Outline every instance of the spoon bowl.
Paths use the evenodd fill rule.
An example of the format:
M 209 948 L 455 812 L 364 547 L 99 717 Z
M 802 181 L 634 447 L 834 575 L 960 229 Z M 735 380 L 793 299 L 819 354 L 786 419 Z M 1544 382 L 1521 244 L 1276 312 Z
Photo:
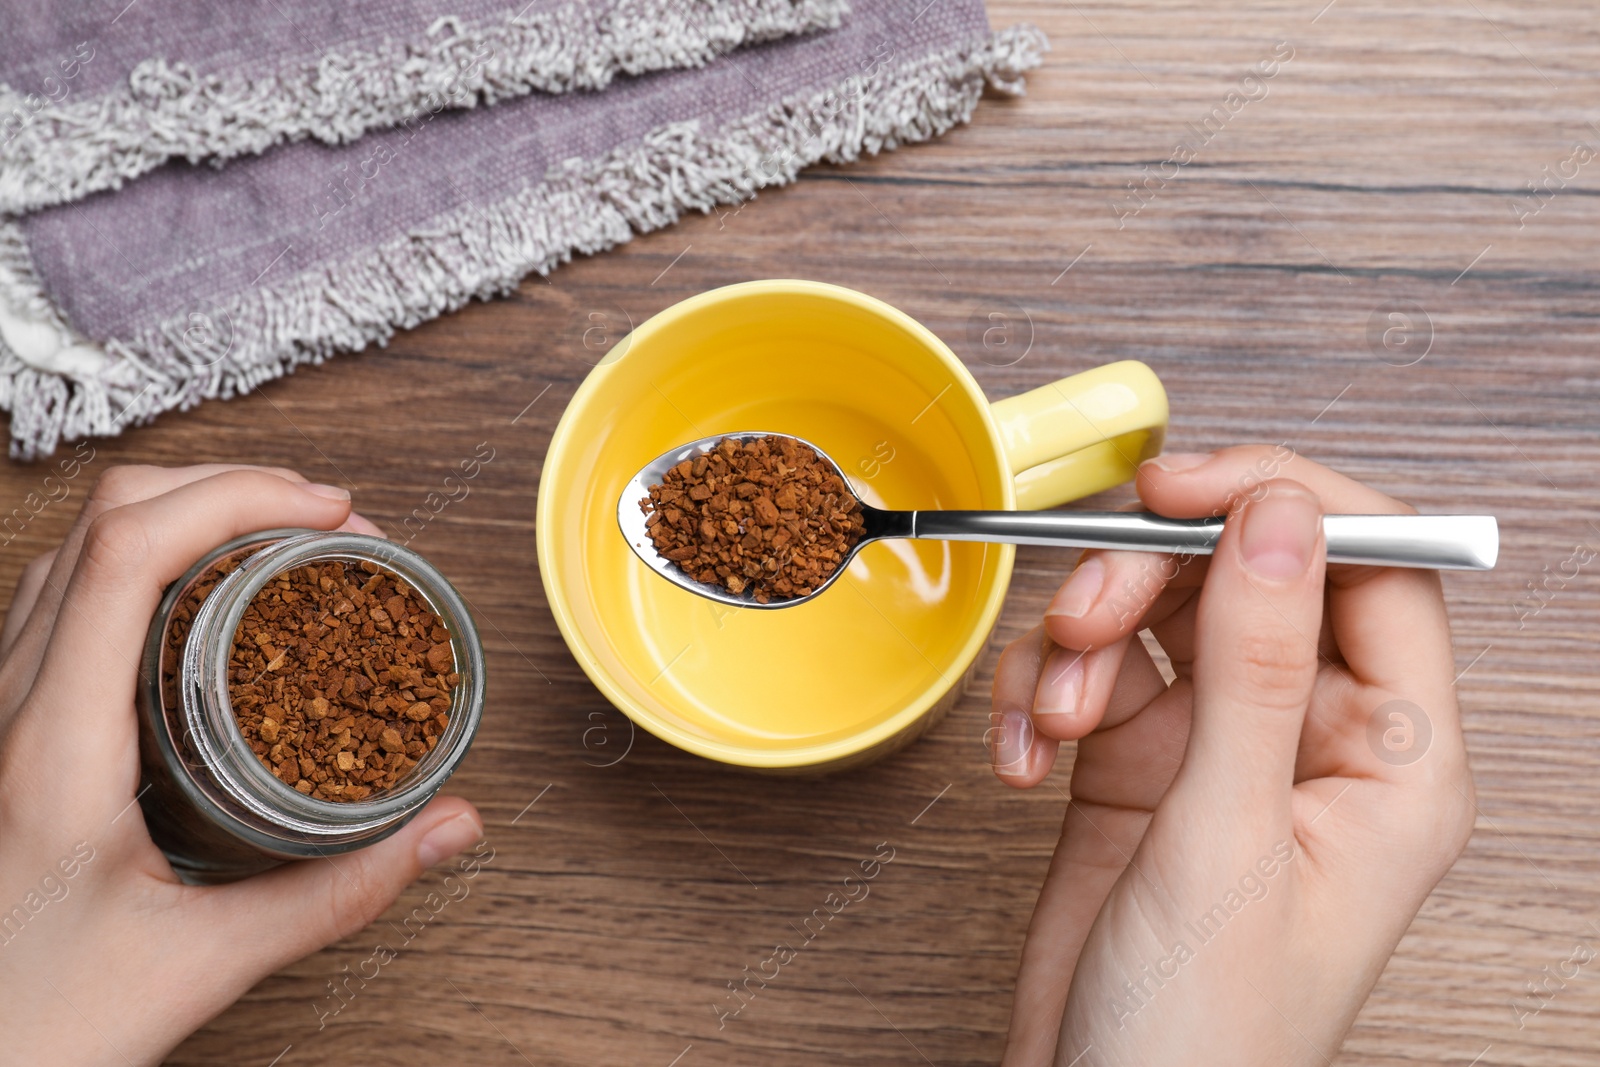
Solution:
M 765 437 L 785 437 L 814 452 L 831 466 L 849 492 L 859 498 L 844 472 L 828 454 L 805 439 L 796 436 L 759 431 L 740 431 L 703 438 L 670 450 L 648 463 L 625 485 L 618 502 L 618 524 L 633 551 L 652 569 L 676 585 L 696 594 L 728 605 L 761 609 L 778 609 L 788 607 L 819 594 L 838 580 L 864 544 L 890 536 L 909 536 L 909 532 L 893 533 L 885 529 L 882 517 L 909 514 L 886 511 L 861 503 L 866 533 L 826 579 L 809 594 L 799 597 L 759 602 L 752 596 L 733 593 L 719 584 L 698 581 L 674 562 L 666 559 L 657 552 L 646 527 L 647 517 L 639 502 L 648 498 L 650 487 L 664 482 L 668 471 L 679 463 L 710 452 L 723 440 L 731 439 L 746 443 Z

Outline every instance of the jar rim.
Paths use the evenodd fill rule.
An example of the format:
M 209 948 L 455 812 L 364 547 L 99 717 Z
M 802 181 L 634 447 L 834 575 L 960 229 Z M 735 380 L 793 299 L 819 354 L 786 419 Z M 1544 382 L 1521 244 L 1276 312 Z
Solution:
M 359 833 L 379 828 L 421 807 L 438 792 L 475 736 L 481 717 L 485 679 L 482 646 L 465 600 L 434 566 L 413 550 L 382 538 L 357 533 L 296 530 L 258 550 L 218 584 L 198 609 L 182 655 L 180 675 L 194 684 L 179 684 L 181 709 L 202 760 L 234 800 L 258 817 L 288 830 L 320 837 Z M 228 697 L 228 663 L 238 626 L 254 596 L 280 575 L 303 565 L 335 560 L 350 563 L 373 563 L 403 580 L 448 629 L 460 684 L 453 688 L 449 724 L 434 746 L 398 784 L 359 801 L 330 801 L 303 794 L 271 773 L 245 740 Z M 210 743 L 218 737 L 228 742 L 220 751 Z

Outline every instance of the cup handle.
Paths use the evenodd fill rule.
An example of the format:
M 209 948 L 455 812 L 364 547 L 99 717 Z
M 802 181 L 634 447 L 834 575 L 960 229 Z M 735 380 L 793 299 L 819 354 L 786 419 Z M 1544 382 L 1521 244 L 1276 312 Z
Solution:
M 1105 365 L 991 404 L 1015 484 L 1018 510 L 1045 509 L 1093 494 L 1132 479 L 1140 462 L 1160 452 L 1168 419 L 1168 402 L 1160 381 L 1146 364 L 1130 360 Z

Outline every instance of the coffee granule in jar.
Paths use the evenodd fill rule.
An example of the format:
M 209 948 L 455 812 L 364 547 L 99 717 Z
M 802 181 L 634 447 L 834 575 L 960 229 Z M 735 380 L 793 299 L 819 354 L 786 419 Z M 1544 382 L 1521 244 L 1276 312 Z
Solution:
M 639 502 L 654 549 L 696 580 L 721 585 L 736 596 L 748 593 L 760 604 L 810 594 L 833 574 L 866 532 L 860 505 L 831 464 L 814 450 L 787 437 L 769 435 L 748 441 L 725 437 L 708 452 L 669 468 L 662 482 L 649 487 L 649 496 Z
M 458 682 L 450 636 L 440 621 L 403 581 L 369 561 L 353 566 L 337 560 L 303 566 L 278 576 L 256 595 L 242 617 L 229 658 L 229 696 L 238 724 L 252 750 L 281 781 L 319 800 L 352 801 L 395 786 L 434 746 L 448 724 L 452 689 Z
M 449 631 L 409 586 L 371 561 L 353 564 L 335 560 L 305 565 L 275 576 L 250 602 L 235 633 L 228 660 L 229 698 L 236 722 L 249 747 L 275 777 L 301 793 L 326 801 L 357 801 L 394 787 L 435 745 L 449 723 L 453 688 L 459 683 Z M 176 664 L 197 608 L 216 585 L 251 553 L 225 559 L 197 580 L 172 613 L 163 658 L 163 690 L 169 701 L 175 696 Z
M 255 552 L 247 549 L 220 559 L 199 575 L 174 605 L 168 619 L 161 652 L 161 694 L 165 708 L 174 709 L 179 706 L 178 681 L 180 672 L 179 663 L 197 611 L 218 584 Z

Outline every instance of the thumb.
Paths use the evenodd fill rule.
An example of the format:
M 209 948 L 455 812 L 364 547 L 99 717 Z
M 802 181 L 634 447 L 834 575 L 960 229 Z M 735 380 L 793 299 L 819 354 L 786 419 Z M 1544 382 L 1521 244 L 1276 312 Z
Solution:
M 210 889 L 217 927 L 227 935 L 216 939 L 227 954 L 225 968 L 239 973 L 247 988 L 261 977 L 360 930 L 378 918 L 428 867 L 465 849 L 483 836 L 483 820 L 473 805 L 460 797 L 436 797 L 394 835 L 356 852 L 288 864 L 235 884 Z
M 1211 562 L 1197 609 L 1193 717 L 1185 763 L 1173 791 L 1189 793 L 1192 802 L 1212 809 L 1224 825 L 1236 825 L 1243 815 L 1276 820 L 1288 811 L 1299 739 L 1317 675 L 1325 566 L 1320 501 L 1310 490 L 1291 480 L 1265 482 L 1265 493 L 1228 521 Z

